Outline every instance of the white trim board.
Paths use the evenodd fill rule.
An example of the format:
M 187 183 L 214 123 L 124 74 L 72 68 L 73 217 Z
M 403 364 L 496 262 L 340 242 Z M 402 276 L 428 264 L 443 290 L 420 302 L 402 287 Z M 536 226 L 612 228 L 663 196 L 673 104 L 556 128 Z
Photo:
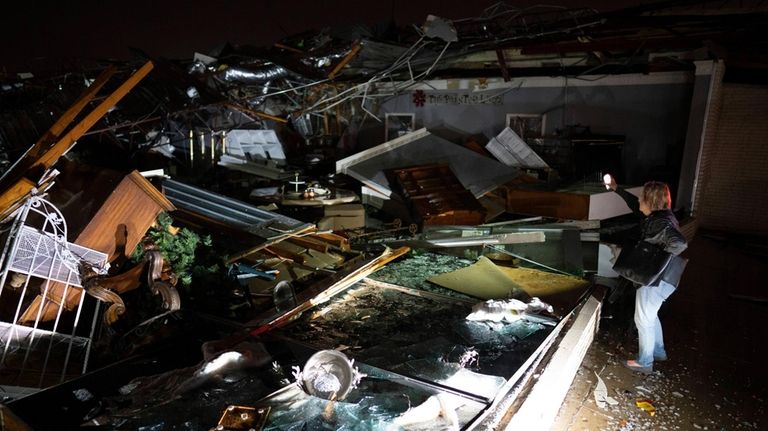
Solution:
M 346 174 L 349 167 L 377 156 L 385 153 L 414 141 L 423 137 L 430 135 L 426 128 L 421 128 L 409 134 L 399 137 L 337 161 L 336 164 L 336 173 L 341 173 Z
M 592 342 L 598 326 L 601 307 L 601 300 L 592 294 L 587 300 L 579 312 L 573 324 L 568 330 L 563 338 L 558 344 L 554 353 L 529 394 L 507 424 L 502 428 L 506 431 L 521 430 L 549 430 L 557 414 L 588 349 Z

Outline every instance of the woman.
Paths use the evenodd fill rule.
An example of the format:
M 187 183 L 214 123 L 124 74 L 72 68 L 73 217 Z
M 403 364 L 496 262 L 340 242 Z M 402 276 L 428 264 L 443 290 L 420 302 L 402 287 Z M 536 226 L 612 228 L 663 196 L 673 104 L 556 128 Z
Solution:
M 645 184 L 639 198 L 617 186 L 612 175 L 605 185 L 622 197 L 633 212 L 645 216 L 641 225 L 641 240 L 661 246 L 666 251 L 674 255 L 678 255 L 687 248 L 687 243 L 679 228 L 678 222 L 671 210 L 671 197 L 669 188 L 666 183 L 652 181 Z M 660 279 L 651 285 L 642 286 L 636 291 L 634 320 L 638 331 L 639 352 L 636 359 L 626 361 L 624 365 L 631 370 L 647 374 L 652 373 L 654 360 L 663 361 L 668 358 L 664 346 L 661 323 L 658 317 L 658 311 L 663 303 L 675 290 L 674 286 Z

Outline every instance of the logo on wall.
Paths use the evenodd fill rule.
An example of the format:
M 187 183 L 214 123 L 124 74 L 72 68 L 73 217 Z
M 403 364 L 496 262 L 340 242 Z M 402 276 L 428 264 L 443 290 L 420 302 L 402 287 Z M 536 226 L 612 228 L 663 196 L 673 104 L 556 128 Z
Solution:
M 426 101 L 426 95 L 424 91 L 422 90 L 417 90 L 413 92 L 412 96 L 413 102 L 416 107 L 423 107 Z
M 483 93 L 456 93 L 452 92 L 448 93 L 443 92 L 426 94 L 424 90 L 415 90 L 412 94 L 412 98 L 413 104 L 417 107 L 422 107 L 427 104 L 434 105 L 503 105 L 503 96 L 499 94 L 489 96 Z

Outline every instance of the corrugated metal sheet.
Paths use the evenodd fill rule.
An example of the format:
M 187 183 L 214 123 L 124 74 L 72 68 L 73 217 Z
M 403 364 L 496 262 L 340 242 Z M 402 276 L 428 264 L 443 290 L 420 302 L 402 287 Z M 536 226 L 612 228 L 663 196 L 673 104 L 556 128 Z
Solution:
M 176 181 L 168 179 L 163 182 L 163 189 L 166 196 L 177 208 L 201 215 L 229 226 L 250 232 L 263 238 L 270 238 L 283 233 L 301 230 L 311 225 L 282 215 L 260 209 L 252 205 L 193 186 Z

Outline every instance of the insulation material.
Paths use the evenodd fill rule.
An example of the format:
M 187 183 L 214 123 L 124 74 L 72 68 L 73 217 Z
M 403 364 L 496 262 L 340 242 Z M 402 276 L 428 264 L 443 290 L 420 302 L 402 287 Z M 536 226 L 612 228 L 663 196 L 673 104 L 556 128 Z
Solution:
M 566 313 L 589 287 L 589 282 L 579 277 L 556 274 L 535 269 L 518 267 L 516 268 L 497 265 L 485 256 L 481 256 L 475 264 L 457 270 L 432 277 L 429 281 L 444 287 L 472 296 L 485 299 L 505 299 L 511 297 L 525 299 L 532 297 L 545 298 L 546 302 L 552 304 L 558 314 Z

